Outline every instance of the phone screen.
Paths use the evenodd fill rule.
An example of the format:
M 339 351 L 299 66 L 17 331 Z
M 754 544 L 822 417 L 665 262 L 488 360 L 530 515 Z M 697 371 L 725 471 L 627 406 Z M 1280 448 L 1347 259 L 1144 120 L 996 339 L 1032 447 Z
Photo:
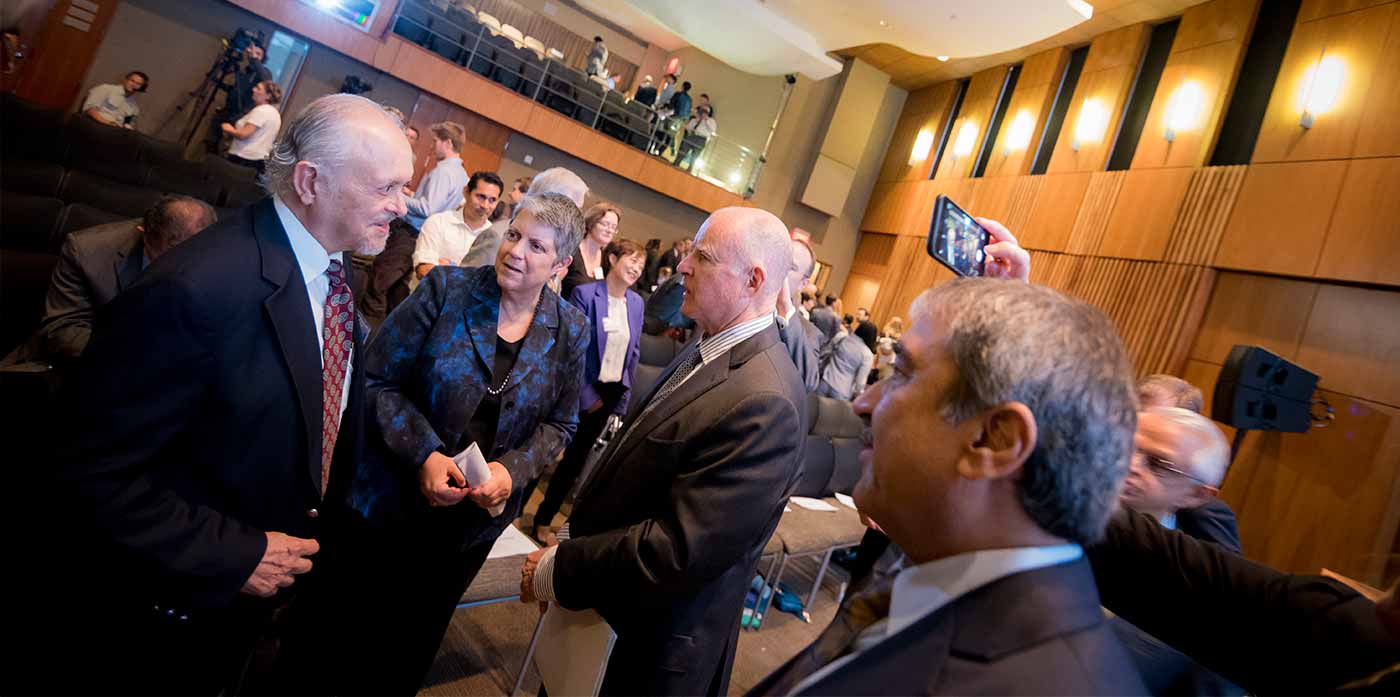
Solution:
M 941 197 L 936 208 L 928 245 L 928 253 L 962 276 L 983 276 L 985 257 L 984 248 L 988 241 L 988 234 L 972 217 L 945 197 Z

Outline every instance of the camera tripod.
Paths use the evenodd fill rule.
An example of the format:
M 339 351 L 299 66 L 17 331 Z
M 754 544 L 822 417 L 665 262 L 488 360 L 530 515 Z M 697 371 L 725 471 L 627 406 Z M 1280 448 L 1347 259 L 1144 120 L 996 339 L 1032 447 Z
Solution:
M 157 129 L 156 133 L 163 133 L 170 124 L 178 120 L 188 107 L 193 107 L 188 113 L 177 140 L 188 148 L 206 117 L 220 91 L 228 92 L 235 87 L 227 82 L 229 74 L 237 75 L 241 52 L 233 53 L 225 40 L 225 49 L 215 61 L 198 86 L 189 92 Z

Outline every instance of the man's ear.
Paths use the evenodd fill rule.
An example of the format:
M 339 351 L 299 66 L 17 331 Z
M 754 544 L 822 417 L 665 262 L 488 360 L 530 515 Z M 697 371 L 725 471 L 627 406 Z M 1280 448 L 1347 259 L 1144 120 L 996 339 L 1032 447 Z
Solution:
M 969 421 L 964 452 L 957 465 L 959 475 L 969 479 L 995 479 L 1015 476 L 1034 451 L 1038 432 L 1034 415 L 1026 405 L 1018 402 L 1011 402 L 994 407 Z
M 761 290 L 767 275 L 765 269 L 760 266 L 754 266 L 751 269 L 748 281 L 748 287 L 755 292 Z
M 295 163 L 292 178 L 292 184 L 293 192 L 302 205 L 310 205 L 314 203 L 318 194 L 317 186 L 320 175 L 318 168 L 313 164 L 303 160 Z M 320 182 L 321 187 L 325 187 L 325 182 Z
M 1190 490 L 1180 508 L 1195 508 L 1205 504 L 1211 499 L 1217 496 L 1219 492 L 1217 488 L 1201 484 L 1193 484 Z

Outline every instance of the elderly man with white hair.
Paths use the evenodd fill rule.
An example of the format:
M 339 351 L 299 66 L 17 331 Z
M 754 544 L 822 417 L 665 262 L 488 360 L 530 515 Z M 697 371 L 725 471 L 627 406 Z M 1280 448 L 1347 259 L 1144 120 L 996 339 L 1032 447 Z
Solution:
M 604 694 L 696 695 L 725 694 L 736 643 L 742 603 L 758 558 L 802 472 L 800 454 L 805 396 L 802 382 L 778 336 L 773 311 L 792 261 L 787 229 L 775 215 L 756 208 L 724 208 L 711 215 L 696 234 L 694 251 L 676 269 L 685 279 L 684 312 L 697 322 L 697 339 L 683 349 L 658 380 L 658 386 L 635 405 L 588 480 L 581 484 L 574 509 L 557 545 L 531 554 L 522 572 L 522 601 L 552 601 L 569 610 L 596 609 L 618 634 L 601 689 Z
M 108 304 L 99 318 L 64 412 L 68 434 L 55 458 L 70 518 L 88 522 L 79 539 L 95 543 L 106 556 L 72 555 L 100 565 L 105 601 L 84 607 L 84 638 L 103 648 L 82 659 L 98 683 L 75 691 L 207 694 L 236 691 L 256 641 L 280 634 L 282 611 L 305 584 L 326 523 L 360 455 L 364 392 L 364 334 L 351 291 L 350 252 L 375 253 L 384 247 L 390 221 L 405 213 L 401 189 L 412 174 L 412 154 L 397 121 L 368 99 L 339 93 L 317 99 L 289 122 L 268 158 L 264 182 L 270 196 L 241 209 L 155 260 L 138 281 Z
M 1230 459 L 1230 446 L 1218 427 L 1206 417 L 1183 408 L 1154 406 L 1140 411 L 1135 442 L 1135 455 L 1123 489 L 1122 502 L 1127 507 L 1152 516 L 1165 527 L 1176 528 L 1176 512 L 1201 506 L 1217 495 Z
M 589 190 L 587 184 L 576 174 L 564 167 L 552 167 L 541 172 L 533 178 L 526 194 L 557 193 L 566 196 L 582 210 L 586 196 Z M 464 267 L 472 267 L 495 264 L 502 238 L 509 224 L 509 219 L 503 218 L 479 234 L 466 255 L 458 265 Z

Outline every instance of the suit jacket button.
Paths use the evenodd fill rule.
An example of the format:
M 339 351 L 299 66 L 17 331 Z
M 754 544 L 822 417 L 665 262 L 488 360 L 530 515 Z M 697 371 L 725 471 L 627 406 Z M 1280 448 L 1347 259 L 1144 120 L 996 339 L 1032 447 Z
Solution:
M 312 508 L 307 511 L 307 516 L 312 519 L 315 519 L 319 517 L 319 512 L 317 508 Z

